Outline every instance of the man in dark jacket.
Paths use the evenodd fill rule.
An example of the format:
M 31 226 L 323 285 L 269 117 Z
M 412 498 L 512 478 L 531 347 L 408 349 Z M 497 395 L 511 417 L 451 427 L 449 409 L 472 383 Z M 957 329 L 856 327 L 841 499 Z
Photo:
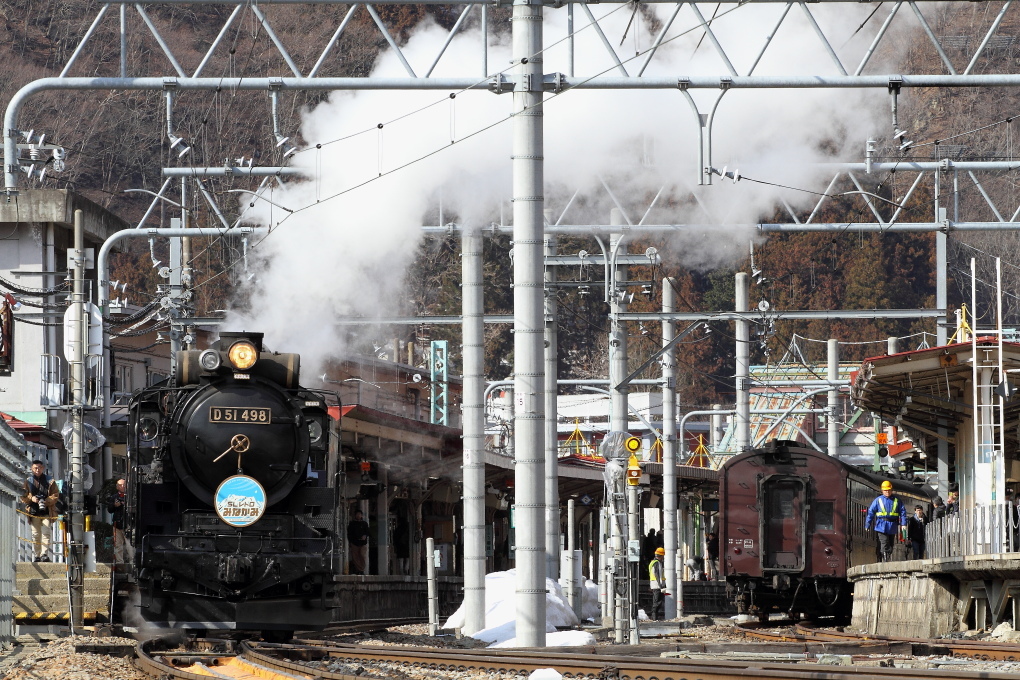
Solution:
M 362 510 L 356 510 L 353 518 L 347 525 L 347 536 L 349 544 L 349 554 L 350 558 L 349 573 L 354 574 L 365 574 L 367 570 L 367 553 L 369 533 L 368 523 L 364 520 Z
M 124 527 L 124 520 L 126 501 L 126 479 L 118 479 L 116 483 L 116 490 L 107 503 L 107 510 L 112 516 L 112 520 L 114 543 L 114 552 L 115 564 L 125 564 L 126 558 Z
M 31 463 L 31 475 L 23 482 L 23 493 L 21 500 L 32 528 L 32 537 L 35 562 L 50 562 L 49 550 L 52 520 L 57 517 L 56 505 L 59 498 L 59 490 L 55 482 L 45 474 L 45 464 L 38 459 Z
M 936 496 L 933 501 L 931 521 L 935 521 L 944 518 L 947 514 L 947 509 L 941 496 Z
M 868 510 L 865 521 L 865 531 L 874 526 L 879 542 L 879 556 L 883 562 L 891 561 L 893 547 L 897 533 L 907 524 L 907 517 L 903 503 L 892 494 L 892 483 L 887 480 L 881 483 L 882 494 L 874 499 Z
M 910 541 L 912 549 L 913 559 L 923 559 L 926 545 L 925 530 L 925 526 L 927 519 L 924 514 L 922 505 L 916 505 L 914 514 L 908 519 L 907 528 L 908 538 Z

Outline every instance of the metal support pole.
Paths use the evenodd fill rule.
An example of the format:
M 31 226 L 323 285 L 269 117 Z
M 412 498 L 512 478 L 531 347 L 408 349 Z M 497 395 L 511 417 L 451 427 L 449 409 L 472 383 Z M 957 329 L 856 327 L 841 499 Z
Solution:
M 71 626 L 73 633 L 81 633 L 84 620 L 84 503 L 82 480 L 84 458 L 85 356 L 88 343 L 88 328 L 85 301 L 85 260 L 83 214 L 82 210 L 74 210 L 74 240 L 73 261 L 74 271 L 72 304 L 74 322 L 71 366 L 73 395 L 72 420 L 70 534 L 70 542 L 68 554 L 68 578 L 70 594 Z
M 936 303 L 943 306 L 938 309 L 946 309 L 948 296 L 947 287 L 948 236 L 943 230 L 935 234 L 937 271 L 936 278 Z M 939 494 L 944 498 L 948 496 L 950 467 L 949 460 L 948 428 L 939 426 L 936 452 L 937 456 L 937 477 Z M 936 340 L 938 346 L 945 346 L 948 341 L 947 326 L 943 323 L 938 323 L 936 327 Z
M 664 617 L 669 620 L 677 617 L 677 600 L 676 555 L 678 542 L 676 521 L 677 499 L 677 467 L 676 376 L 675 351 L 672 347 L 662 356 L 663 378 L 662 401 L 663 478 L 664 568 L 667 595 L 664 602 Z M 674 278 L 665 278 L 662 287 L 662 305 L 664 313 L 671 313 L 675 308 Z M 665 320 L 662 325 L 663 346 L 669 346 L 675 335 L 675 322 Z
M 379 483 L 383 485 L 384 490 L 375 497 L 376 536 L 372 548 L 375 552 L 377 565 L 376 574 L 380 576 L 386 576 L 390 575 L 389 562 L 390 545 L 389 526 L 389 507 L 390 503 L 388 471 L 385 466 L 379 466 L 377 476 Z
M 629 644 L 635 645 L 640 643 L 640 637 L 638 629 L 638 597 L 639 571 L 642 565 L 640 561 L 634 562 L 627 562 L 629 605 L 628 630 Z M 627 483 L 628 525 L 628 541 L 640 543 L 641 537 L 640 533 L 638 484 Z
M 426 540 L 426 565 L 427 579 L 429 634 L 435 636 L 439 628 L 438 615 L 437 571 L 436 573 L 434 538 L 428 537 Z
M 736 411 L 735 418 L 736 448 L 738 452 L 746 451 L 750 445 L 750 414 L 749 391 L 750 381 L 749 377 L 750 361 L 750 323 L 742 318 L 735 321 L 735 346 L 736 368 L 735 372 L 736 392 Z M 735 312 L 740 313 L 747 313 L 749 303 L 749 281 L 747 272 L 738 272 L 735 278 Z
M 711 409 L 721 412 L 717 413 L 712 413 L 710 422 L 711 424 L 710 442 L 713 452 L 717 449 L 721 441 L 723 420 L 721 410 L 723 405 L 719 404 L 713 404 Z
M 544 319 L 543 311 L 544 147 L 542 114 L 543 84 L 543 8 L 540 0 L 514 0 L 512 15 L 512 60 L 515 85 L 513 94 L 512 151 L 514 242 L 514 298 L 515 408 L 514 419 L 516 558 L 516 620 L 518 645 L 526 647 L 545 647 L 546 611 L 546 558 L 544 540 L 544 396 L 545 386 L 543 361 Z
M 576 561 L 576 537 L 577 531 L 575 509 L 575 500 L 571 498 L 567 502 L 567 534 L 566 549 L 570 557 L 568 561 L 569 571 L 566 577 L 567 581 L 568 602 L 571 608 L 580 619 L 582 613 L 580 592 L 581 582 L 575 577 L 579 570 Z
M 609 571 L 609 561 L 611 557 L 611 549 L 609 537 L 609 530 L 608 509 L 604 506 L 599 509 L 599 547 L 598 590 L 601 618 L 603 627 L 613 627 L 613 608 L 610 606 L 612 575 Z
M 828 420 L 827 424 L 828 444 L 827 451 L 829 456 L 838 456 L 840 435 L 840 424 L 838 416 L 839 406 L 839 388 L 834 385 L 828 392 L 827 416 Z M 837 339 L 829 339 L 827 344 L 828 380 L 835 382 L 839 377 L 839 347 Z
M 483 317 L 482 234 L 476 229 L 462 231 L 463 374 L 463 467 L 464 543 L 464 599 L 465 615 L 464 632 L 469 635 L 485 628 L 485 577 L 486 569 L 485 536 L 486 529 L 485 512 L 484 412 L 482 395 L 484 390 L 483 367 L 484 358 Z
M 558 303 L 556 295 L 556 267 L 545 266 L 544 274 L 546 285 L 544 297 L 545 308 L 544 367 L 546 388 L 545 393 L 545 489 L 546 515 L 545 520 L 546 536 L 545 541 L 548 578 L 557 579 L 559 575 L 560 549 L 560 514 L 558 484 L 558 455 L 557 406 L 558 318 Z M 557 241 L 555 236 L 547 236 L 545 246 L 545 256 L 557 255 Z

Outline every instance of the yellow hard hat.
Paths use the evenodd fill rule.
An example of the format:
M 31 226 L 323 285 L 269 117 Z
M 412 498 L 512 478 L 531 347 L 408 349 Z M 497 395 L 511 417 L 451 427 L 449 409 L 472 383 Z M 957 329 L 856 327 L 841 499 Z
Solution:
M 884 490 L 890 490 L 894 487 L 890 481 L 886 480 L 881 483 L 881 489 Z
M 664 548 L 660 547 L 655 550 L 655 555 L 663 555 L 666 553 L 665 552 Z

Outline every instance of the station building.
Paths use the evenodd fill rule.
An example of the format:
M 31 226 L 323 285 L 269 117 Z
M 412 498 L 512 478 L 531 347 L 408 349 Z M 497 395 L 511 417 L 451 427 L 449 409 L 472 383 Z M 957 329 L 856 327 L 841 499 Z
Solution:
M 938 485 L 945 500 L 948 489 L 959 490 L 959 511 L 926 526 L 926 559 L 867 565 L 853 569 L 850 577 L 855 585 L 853 622 L 855 627 L 877 634 L 920 637 L 935 637 L 962 630 L 986 629 L 1011 619 L 1015 630 L 1020 628 L 1020 529 L 1015 495 L 1020 483 L 1018 436 L 1020 425 L 1020 398 L 1016 398 L 1020 360 L 1020 344 L 1003 341 L 1001 332 L 965 335 L 960 343 L 870 358 L 864 361 L 852 380 L 852 395 L 858 406 L 900 426 L 914 441 L 915 455 L 929 461 L 940 447 L 946 452 Z

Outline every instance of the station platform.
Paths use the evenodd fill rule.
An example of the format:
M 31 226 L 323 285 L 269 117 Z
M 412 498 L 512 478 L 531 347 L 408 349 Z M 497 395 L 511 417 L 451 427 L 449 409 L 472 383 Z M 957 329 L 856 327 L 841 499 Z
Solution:
M 1015 630 L 1020 630 L 1020 553 L 995 553 L 981 555 L 898 561 L 865 565 L 848 570 L 848 578 L 854 587 L 852 627 L 865 633 L 902 637 L 939 637 L 961 631 L 987 629 L 1011 618 Z
M 69 625 L 70 611 L 66 565 L 62 563 L 42 562 L 18 562 L 16 566 L 16 579 L 12 602 L 12 616 L 19 629 L 28 627 Z M 109 564 L 98 564 L 95 572 L 86 572 L 84 582 L 84 620 L 89 624 L 107 619 L 110 594 L 110 580 L 111 568 Z

